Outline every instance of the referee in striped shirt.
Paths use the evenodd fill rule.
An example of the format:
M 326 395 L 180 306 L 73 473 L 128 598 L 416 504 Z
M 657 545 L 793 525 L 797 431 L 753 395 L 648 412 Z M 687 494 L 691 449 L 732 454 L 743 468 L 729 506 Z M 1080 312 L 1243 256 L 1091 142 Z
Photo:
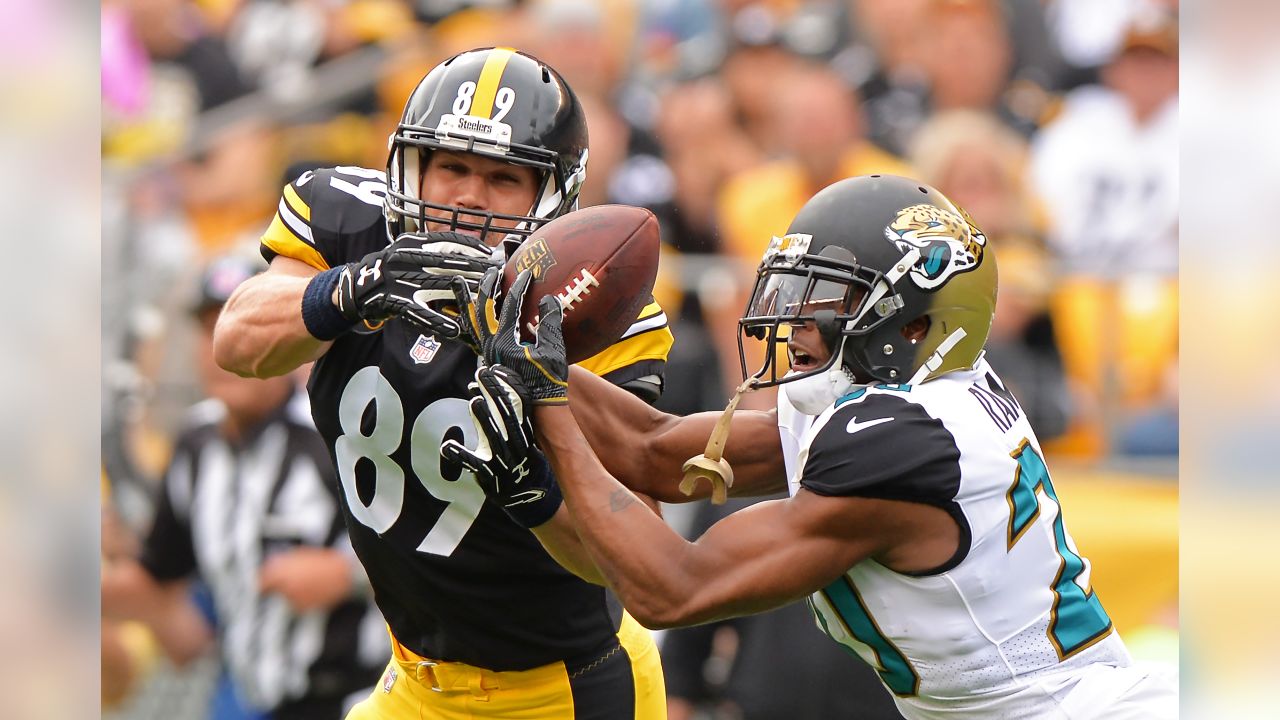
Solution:
M 146 621 L 175 662 L 187 661 L 204 649 L 201 634 L 192 632 L 189 582 L 198 577 L 209 589 L 217 625 L 214 635 L 238 695 L 246 705 L 272 718 L 339 719 L 348 707 L 368 695 L 385 662 L 388 646 L 385 626 L 369 596 L 367 579 L 348 542 L 327 449 L 313 426 L 305 394 L 291 377 L 246 380 L 218 368 L 211 357 L 211 336 L 219 310 L 236 286 L 257 271 L 246 259 L 224 257 L 204 271 L 194 314 L 199 324 L 195 362 L 207 400 L 191 408 L 161 487 L 153 525 L 138 558 L 103 567 L 103 616 Z

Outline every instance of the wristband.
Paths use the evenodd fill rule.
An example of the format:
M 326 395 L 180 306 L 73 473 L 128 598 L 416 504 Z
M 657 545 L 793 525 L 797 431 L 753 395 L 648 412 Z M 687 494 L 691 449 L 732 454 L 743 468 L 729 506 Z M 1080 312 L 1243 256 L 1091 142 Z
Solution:
M 530 454 L 531 472 L 520 484 L 526 489 L 513 498 L 505 498 L 504 510 L 518 524 L 528 529 L 532 529 L 546 523 L 555 515 L 563 500 L 560 488 L 552 474 L 549 464 L 541 452 L 535 451 Z M 520 495 L 531 494 L 535 491 L 543 491 L 542 496 L 522 501 L 517 499 Z
M 345 318 L 332 302 L 332 293 L 338 282 L 343 266 L 320 272 L 307 284 L 302 300 L 302 318 L 308 332 L 318 340 L 327 341 L 333 340 L 351 329 L 356 324 Z

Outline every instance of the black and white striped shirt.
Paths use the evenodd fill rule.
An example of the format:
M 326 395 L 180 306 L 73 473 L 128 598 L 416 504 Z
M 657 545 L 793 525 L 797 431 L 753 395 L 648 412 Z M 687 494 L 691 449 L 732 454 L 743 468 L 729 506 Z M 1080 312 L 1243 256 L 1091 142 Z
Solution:
M 269 555 L 300 546 L 329 547 L 351 552 L 327 448 L 314 428 L 305 394 L 298 393 L 234 445 L 218 430 L 225 411 L 217 401 L 206 401 L 193 407 L 186 427 L 177 442 L 141 561 L 150 575 L 162 581 L 199 576 L 211 590 L 218 621 L 221 650 L 229 671 L 245 699 L 277 717 L 339 716 L 348 695 L 368 689 L 376 680 L 389 652 L 383 620 L 372 602 L 350 599 L 331 609 L 296 614 L 281 595 L 259 593 L 258 572 Z

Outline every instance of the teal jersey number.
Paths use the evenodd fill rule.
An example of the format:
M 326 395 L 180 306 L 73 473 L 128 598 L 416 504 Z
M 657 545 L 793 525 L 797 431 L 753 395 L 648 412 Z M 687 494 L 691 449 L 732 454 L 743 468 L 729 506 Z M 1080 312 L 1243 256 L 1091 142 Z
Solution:
M 858 591 L 847 576 L 842 576 L 819 592 L 839 615 L 834 620 L 842 623 L 847 634 L 871 648 L 875 654 L 877 661 L 875 669 L 887 687 L 898 696 L 911 696 L 918 693 L 920 680 L 919 676 L 906 657 L 883 633 L 868 611 Z M 814 607 L 815 615 L 828 635 L 832 635 L 821 612 Z
M 1058 508 L 1052 525 L 1060 562 L 1059 569 L 1051 585 L 1054 597 L 1048 636 L 1062 661 L 1099 641 L 1111 631 L 1112 623 L 1092 588 L 1082 588 L 1077 581 L 1085 569 L 1084 560 L 1067 545 L 1061 506 L 1043 460 L 1025 438 L 1011 455 L 1018 463 L 1014 481 L 1007 494 L 1010 511 L 1008 530 L 1008 547 L 1010 551 L 1040 515 L 1041 509 L 1039 490 L 1043 490 Z

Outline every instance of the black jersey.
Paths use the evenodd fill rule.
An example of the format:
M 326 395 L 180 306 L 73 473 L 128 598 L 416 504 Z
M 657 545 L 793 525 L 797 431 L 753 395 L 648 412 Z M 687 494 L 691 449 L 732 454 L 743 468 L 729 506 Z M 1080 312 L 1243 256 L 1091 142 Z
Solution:
M 314 420 L 332 452 L 352 544 L 368 572 L 377 602 L 398 642 L 419 655 L 500 670 L 521 670 L 557 661 L 587 657 L 616 642 L 619 614 L 603 588 L 584 582 L 559 566 L 528 531 L 512 522 L 500 507 L 488 501 L 471 474 L 439 458 L 441 441 L 454 436 L 473 446 L 477 438 L 468 414 L 466 386 L 477 368 L 477 358 L 466 345 L 425 335 L 408 322 L 393 318 L 375 330 L 363 325 L 339 338 L 314 367 L 309 385 Z M 264 258 L 282 255 L 325 269 L 356 260 L 389 244 L 382 212 L 384 173 L 361 168 L 341 167 L 306 173 L 285 188 L 276 217 L 261 241 Z M 659 384 L 672 337 L 658 304 L 650 303 L 621 341 L 580 365 L 620 385 L 643 379 Z

